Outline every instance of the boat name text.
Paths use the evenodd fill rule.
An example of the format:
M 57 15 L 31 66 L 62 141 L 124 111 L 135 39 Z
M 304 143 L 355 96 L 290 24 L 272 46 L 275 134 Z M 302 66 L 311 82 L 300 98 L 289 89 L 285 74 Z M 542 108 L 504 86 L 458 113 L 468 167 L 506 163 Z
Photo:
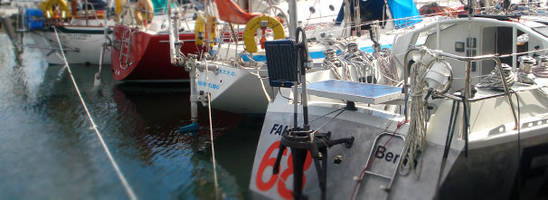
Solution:
M 396 162 L 400 156 L 399 154 L 396 154 L 392 152 L 387 151 L 385 146 L 381 145 L 378 145 L 375 152 L 375 157 L 382 160 L 384 158 L 385 161 L 390 162 L 396 163 Z
M 221 87 L 217 84 L 210 83 L 206 83 L 205 81 L 202 81 L 198 80 L 198 86 L 205 87 L 206 87 L 207 84 L 207 88 L 208 87 L 215 90 L 219 89 Z
M 219 69 L 219 73 L 231 76 L 236 76 L 236 73 L 233 71 L 228 70 L 224 69 Z
M 271 129 L 270 133 L 268 134 L 271 134 L 280 135 L 286 131 L 287 131 L 288 127 L 287 125 L 279 124 L 274 124 Z

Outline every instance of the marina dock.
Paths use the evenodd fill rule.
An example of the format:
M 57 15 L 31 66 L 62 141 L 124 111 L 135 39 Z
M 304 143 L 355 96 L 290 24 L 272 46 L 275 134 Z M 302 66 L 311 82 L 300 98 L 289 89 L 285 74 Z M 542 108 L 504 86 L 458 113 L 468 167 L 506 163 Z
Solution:
M 193 1 L 167 0 L 0 0 L 0 145 L 0 199 L 352 199 L 548 199 L 548 1 L 505 1 L 343 0 L 234 1 L 230 0 Z

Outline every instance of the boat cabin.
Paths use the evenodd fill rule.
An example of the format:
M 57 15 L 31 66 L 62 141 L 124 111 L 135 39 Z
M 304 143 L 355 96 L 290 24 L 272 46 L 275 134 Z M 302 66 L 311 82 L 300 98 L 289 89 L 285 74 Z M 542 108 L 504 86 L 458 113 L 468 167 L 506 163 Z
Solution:
M 515 69 L 520 67 L 519 58 L 527 53 L 519 54 L 521 52 L 540 51 L 537 53 L 529 53 L 529 56 L 535 57 L 546 54 L 542 50 L 548 47 L 548 27 L 544 24 L 517 18 L 503 17 L 497 19 L 493 18 L 475 17 L 469 18 L 446 19 L 424 25 L 412 31 L 397 38 L 394 44 L 394 52 L 398 59 L 402 61 L 408 46 L 413 44 L 418 46 L 423 45 L 431 49 L 436 49 L 448 53 L 460 56 L 470 57 L 475 56 L 496 54 L 501 56 L 501 61 Z M 471 83 L 474 84 L 478 83 L 482 76 L 488 75 L 495 67 L 495 61 L 476 61 L 471 63 Z M 453 75 L 455 79 L 463 78 L 465 73 L 465 67 L 466 63 L 449 59 L 448 61 L 452 67 Z M 464 81 L 453 81 L 452 89 L 459 90 L 464 88 Z

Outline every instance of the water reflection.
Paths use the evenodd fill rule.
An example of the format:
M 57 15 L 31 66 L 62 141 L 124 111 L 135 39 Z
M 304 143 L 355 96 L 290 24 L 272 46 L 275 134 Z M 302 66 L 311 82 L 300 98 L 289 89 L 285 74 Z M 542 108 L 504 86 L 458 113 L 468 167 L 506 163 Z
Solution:
M 16 64 L 11 48 L 1 48 L 0 53 L 0 157 L 0 199 L 38 198 L 73 199 L 124 199 L 126 195 L 95 135 L 83 110 L 69 77 L 62 66 L 47 65 L 39 50 L 26 48 L 22 65 Z M 144 199 L 210 199 L 214 197 L 212 170 L 209 148 L 209 134 L 206 108 L 200 108 L 200 130 L 196 136 L 176 133 L 177 128 L 189 123 L 188 85 L 162 85 L 118 84 L 113 81 L 109 70 L 104 70 L 102 84 L 96 88 L 93 84 L 93 76 L 98 66 L 71 65 L 75 77 L 86 102 L 97 125 L 112 153 L 139 198 Z M 246 197 L 251 167 L 261 125 L 261 120 L 219 111 L 213 111 L 213 121 L 218 163 L 217 169 L 223 197 L 227 199 L 240 199 Z M 0 35 L 0 41 L 8 45 L 5 35 Z
M 170 194 L 171 197 L 186 198 L 193 196 L 200 198 L 214 198 L 213 177 L 209 148 L 209 133 L 206 109 L 200 109 L 200 130 L 195 136 L 175 132 L 179 127 L 189 123 L 190 114 L 188 110 L 188 85 L 171 84 L 171 87 L 159 86 L 155 84 L 119 84 L 113 86 L 113 97 L 118 115 L 125 119 L 118 128 L 118 132 L 128 132 L 133 139 L 138 152 L 139 159 L 148 166 L 161 167 L 161 173 L 156 176 L 172 179 L 172 172 L 179 173 L 185 177 L 178 181 L 170 180 L 171 184 L 182 184 Z M 242 116 L 219 111 L 214 111 L 214 134 L 216 138 L 222 137 L 241 120 Z M 239 188 L 233 176 L 225 172 L 223 166 L 218 166 L 220 182 L 224 198 L 243 198 L 242 194 L 238 192 Z M 174 165 L 173 160 L 181 160 L 181 162 Z

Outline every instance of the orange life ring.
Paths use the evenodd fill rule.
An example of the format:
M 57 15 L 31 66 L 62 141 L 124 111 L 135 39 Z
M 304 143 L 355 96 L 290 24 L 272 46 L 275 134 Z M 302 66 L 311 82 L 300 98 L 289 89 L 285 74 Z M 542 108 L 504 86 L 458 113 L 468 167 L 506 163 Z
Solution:
M 148 24 L 152 21 L 154 14 L 154 8 L 152 3 L 151 0 L 138 0 L 136 5 L 135 12 L 135 19 L 137 23 L 137 24 L 146 26 Z

